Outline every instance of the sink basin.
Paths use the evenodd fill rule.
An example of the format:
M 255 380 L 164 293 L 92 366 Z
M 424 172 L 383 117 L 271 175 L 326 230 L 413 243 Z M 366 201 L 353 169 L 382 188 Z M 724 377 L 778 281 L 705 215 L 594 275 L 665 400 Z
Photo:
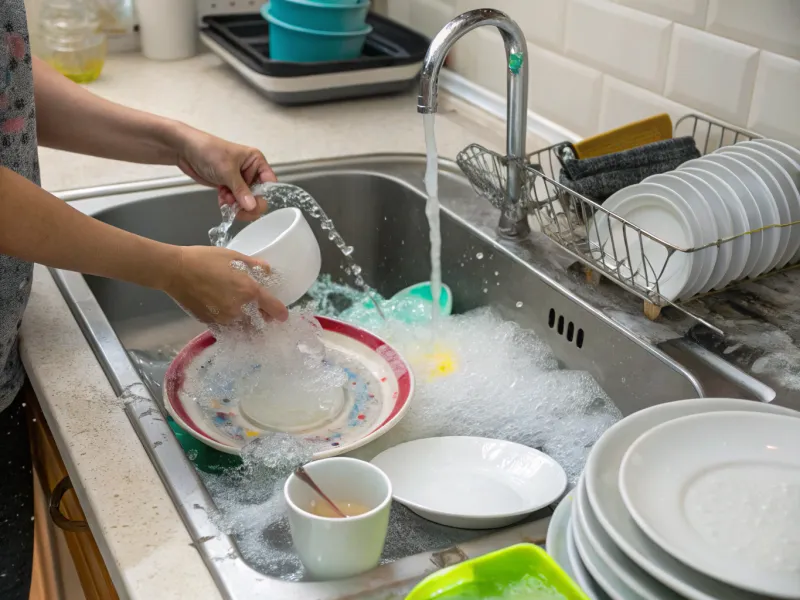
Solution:
M 168 357 L 203 329 L 163 294 L 124 283 L 57 270 L 52 272 L 117 392 L 127 400 L 128 415 L 178 507 L 189 530 L 223 594 L 232 599 L 268 598 L 272 599 L 399 598 L 436 565 L 440 567 L 519 542 L 541 539 L 546 531 L 547 519 L 540 519 L 458 545 L 400 559 L 361 576 L 337 582 L 290 582 L 262 575 L 242 558 L 233 539 L 220 531 L 207 516 L 214 503 L 159 410 L 153 410 L 153 401 L 160 403 L 160 375 L 147 369 L 146 357 Z M 669 354 L 629 333 L 540 270 L 526 262 L 445 207 L 441 218 L 443 280 L 452 287 L 455 314 L 490 304 L 504 317 L 533 330 L 548 342 L 565 368 L 589 371 L 624 415 L 666 401 L 705 395 L 704 383 L 676 359 L 690 354 L 676 346 Z M 400 155 L 343 159 L 277 167 L 280 178 L 305 188 L 332 218 L 345 240 L 355 247 L 354 259 L 363 267 L 363 277 L 385 297 L 429 277 L 429 243 L 422 188 L 424 156 Z M 206 232 L 220 220 L 215 193 L 181 177 L 64 193 L 74 206 L 110 224 L 160 241 L 188 245 L 208 243 Z M 444 206 L 478 206 L 478 201 L 453 162 L 441 161 L 439 193 Z M 322 272 L 346 282 L 341 254 L 313 222 L 322 250 Z M 741 386 L 717 370 L 715 379 Z M 143 359 L 134 364 L 127 353 L 135 350 Z M 484 288 L 481 282 L 490 278 L 501 284 Z M 481 252 L 483 260 L 471 260 Z

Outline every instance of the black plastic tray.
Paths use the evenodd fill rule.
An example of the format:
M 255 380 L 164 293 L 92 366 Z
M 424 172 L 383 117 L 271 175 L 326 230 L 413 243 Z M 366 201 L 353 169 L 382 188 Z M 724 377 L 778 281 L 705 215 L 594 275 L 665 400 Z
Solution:
M 238 58 L 248 57 L 247 65 L 260 74 L 272 77 L 296 77 L 362 70 L 413 65 L 422 62 L 430 42 L 427 38 L 398 23 L 371 12 L 366 19 L 373 29 L 366 39 L 362 55 L 358 59 L 310 63 L 298 63 L 270 60 L 269 55 L 269 44 L 268 23 L 258 14 L 246 14 L 206 16 L 203 20 L 208 29 L 206 33 L 217 34 L 210 36 L 218 42 L 220 37 L 227 42 L 229 47 L 237 50 Z

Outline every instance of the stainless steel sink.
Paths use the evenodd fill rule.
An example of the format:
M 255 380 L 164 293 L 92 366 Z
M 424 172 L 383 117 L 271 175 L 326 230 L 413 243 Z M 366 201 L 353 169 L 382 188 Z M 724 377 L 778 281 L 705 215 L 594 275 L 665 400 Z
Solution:
M 398 560 L 359 577 L 337 582 L 287 582 L 262 575 L 243 560 L 233 539 L 218 530 L 208 516 L 213 502 L 159 410 L 153 410 L 159 381 L 148 381 L 128 357 L 127 351 L 166 352 L 179 348 L 201 329 L 164 294 L 127 284 L 55 270 L 56 279 L 117 392 L 128 400 L 127 412 L 181 513 L 197 547 L 224 594 L 231 599 L 272 598 L 342 599 L 347 598 L 395 598 L 432 569 L 518 541 L 540 539 L 546 528 L 546 520 L 533 521 L 481 539 Z M 625 415 L 665 401 L 707 395 L 705 384 L 697 375 L 709 372 L 708 362 L 697 358 L 691 371 L 660 349 L 637 338 L 564 287 L 446 207 L 441 220 L 443 243 L 442 262 L 443 278 L 453 289 L 456 313 L 487 305 L 546 339 L 566 368 L 588 370 Z M 281 179 L 302 186 L 322 205 L 348 243 L 353 245 L 365 279 L 384 296 L 429 277 L 429 243 L 422 188 L 424 157 L 404 155 L 354 158 L 286 166 L 276 169 Z M 105 222 L 157 240 L 180 244 L 207 244 L 207 230 L 220 221 L 214 192 L 192 184 L 187 178 L 175 178 L 61 194 L 75 202 L 75 206 Z M 444 206 L 476 208 L 480 204 L 453 162 L 441 161 L 440 194 Z M 735 389 L 741 397 L 768 399 L 769 392 L 734 373 L 714 369 L 708 383 Z M 317 230 L 323 252 L 323 272 L 345 281 L 339 251 Z M 669 353 L 679 359 L 693 354 L 676 343 Z M 500 285 L 484 287 L 482 281 L 495 278 L 498 271 Z

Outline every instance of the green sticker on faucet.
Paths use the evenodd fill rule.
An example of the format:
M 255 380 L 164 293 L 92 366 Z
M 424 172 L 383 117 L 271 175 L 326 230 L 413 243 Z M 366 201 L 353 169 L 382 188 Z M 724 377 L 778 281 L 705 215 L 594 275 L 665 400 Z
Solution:
M 515 53 L 511 53 L 509 56 L 509 61 L 508 66 L 512 73 L 517 74 L 522 66 L 524 58 L 523 54 Z

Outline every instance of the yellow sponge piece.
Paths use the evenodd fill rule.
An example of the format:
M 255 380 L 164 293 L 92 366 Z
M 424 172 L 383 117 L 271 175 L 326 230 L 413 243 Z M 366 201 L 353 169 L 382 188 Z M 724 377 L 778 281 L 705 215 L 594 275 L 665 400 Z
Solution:
M 672 123 L 668 114 L 664 113 L 635 122 L 588 138 L 573 144 L 578 159 L 582 159 L 595 157 L 622 151 L 659 141 L 670 139 L 672 135 Z

